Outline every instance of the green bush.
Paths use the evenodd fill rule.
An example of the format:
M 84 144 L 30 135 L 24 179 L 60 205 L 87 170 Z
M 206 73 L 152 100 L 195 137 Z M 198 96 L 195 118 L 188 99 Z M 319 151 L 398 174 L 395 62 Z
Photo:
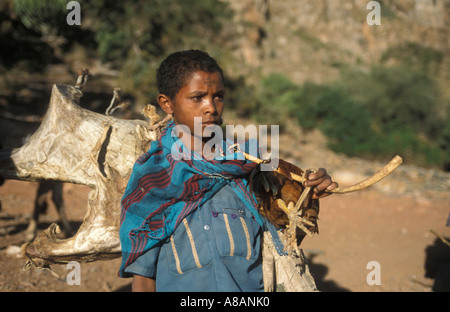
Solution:
M 366 109 L 338 90 L 330 89 L 318 98 L 317 105 L 317 115 L 319 123 L 318 126 L 325 135 L 329 137 L 329 145 L 334 151 L 344 153 L 351 156 L 373 154 L 376 150 L 376 134 L 372 127 L 372 118 Z
M 442 158 L 442 162 L 444 170 L 449 171 L 450 171 L 450 122 L 448 122 L 448 117 L 447 117 L 447 121 L 442 127 L 439 135 L 437 141 L 437 143 L 439 147 L 443 154 Z M 447 112 L 447 116 L 449 116 L 450 116 L 450 106 L 448 106 Z
M 377 141 L 378 134 L 373 126 L 373 121 L 367 109 L 353 100 L 336 87 L 306 83 L 296 91 L 286 94 L 283 98 L 287 101 L 291 101 L 289 105 L 292 115 L 296 117 L 302 128 L 308 130 L 316 128 L 320 129 L 329 139 L 329 145 L 332 150 L 349 155 L 354 156 L 372 155 L 377 152 Z
M 438 71 L 441 64 L 444 58 L 444 54 L 442 52 L 431 47 L 425 46 L 419 43 L 413 42 L 405 42 L 396 46 L 389 48 L 385 51 L 381 57 L 381 63 L 385 63 L 389 61 L 393 60 L 398 63 L 404 65 L 425 71 L 425 72 L 430 73 Z
M 327 136 L 331 150 L 351 156 L 359 156 L 369 158 L 385 158 L 400 154 L 409 162 L 418 164 L 439 166 L 445 169 L 450 162 L 450 126 L 445 116 L 437 113 L 442 103 L 440 91 L 432 77 L 425 72 L 417 69 L 409 69 L 404 66 L 399 65 L 391 67 L 374 67 L 368 72 L 346 71 L 339 80 L 328 84 L 305 83 L 301 86 L 296 85 L 283 75 L 273 74 L 262 79 L 260 84 L 246 99 L 254 99 L 253 105 L 246 105 L 248 113 L 258 122 L 270 122 L 279 124 L 281 130 L 287 117 L 295 117 L 301 126 L 304 130 L 319 129 Z
M 321 96 L 329 90 L 329 86 L 315 84 L 307 82 L 302 86 L 291 90 L 280 96 L 280 102 L 283 103 L 283 106 L 287 107 L 291 115 L 297 119 L 301 127 L 306 130 L 310 130 L 317 127 L 317 121 L 321 116 L 319 115 L 320 109 L 318 102 Z
M 289 116 L 290 113 L 288 105 L 290 104 L 280 98 L 299 87 L 284 75 L 276 73 L 263 78 L 257 86 L 242 86 L 236 89 L 237 94 L 233 100 L 233 102 L 239 103 L 237 109 L 239 115 L 251 118 L 257 122 L 264 124 L 279 125 L 280 130 L 283 130 L 286 124 L 286 120 Z
M 422 165 L 432 165 L 444 168 L 449 161 L 449 142 L 443 132 L 447 131 L 449 113 L 445 114 L 440 113 L 442 107 L 446 105 L 438 85 L 432 75 L 417 67 L 409 67 L 405 65 L 397 65 L 393 66 L 375 66 L 368 72 L 361 72 L 351 71 L 343 73 L 342 78 L 333 85 L 368 111 L 372 119 L 372 126 L 378 130 L 380 143 L 374 145 L 373 154 L 377 153 L 381 155 L 402 154 L 412 162 Z
M 61 25 L 66 22 L 66 17 L 67 13 L 66 6 L 69 1 L 61 0 L 46 1 L 44 0 L 13 0 L 13 7 L 15 12 L 20 18 L 24 25 L 29 28 L 41 31 L 43 27 L 48 27 L 53 23 L 57 22 Z
M 371 112 L 376 119 L 384 124 L 398 128 L 404 125 L 411 125 L 417 134 L 421 133 L 432 137 L 436 135 L 436 127 L 439 117 L 437 110 L 440 100 L 439 90 L 436 83 L 430 76 L 423 72 L 402 66 L 388 67 L 375 67 L 371 73 L 371 79 L 375 92 L 369 93 L 364 104 Z
M 151 86 L 156 86 L 156 67 L 149 63 L 139 59 L 131 58 L 124 62 L 118 78 L 118 83 L 124 93 L 133 95 L 140 104 L 151 104 L 155 105 L 157 102 L 157 88 Z

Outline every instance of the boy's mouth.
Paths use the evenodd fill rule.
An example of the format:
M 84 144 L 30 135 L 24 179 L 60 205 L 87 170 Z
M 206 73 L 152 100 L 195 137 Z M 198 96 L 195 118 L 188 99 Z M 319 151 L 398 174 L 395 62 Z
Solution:
M 207 121 L 203 121 L 202 124 L 206 126 L 213 125 L 219 125 L 219 121 L 217 120 L 211 120 Z

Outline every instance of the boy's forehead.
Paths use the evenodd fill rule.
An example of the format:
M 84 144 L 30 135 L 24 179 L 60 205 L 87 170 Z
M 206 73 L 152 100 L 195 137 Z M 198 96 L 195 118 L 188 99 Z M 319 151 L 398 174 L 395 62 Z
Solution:
M 192 84 L 202 83 L 207 84 L 219 82 L 223 83 L 223 78 L 220 72 L 216 71 L 212 72 L 208 72 L 200 70 L 196 70 L 187 75 L 184 82 L 183 87 Z M 217 81 L 215 77 L 211 77 L 213 76 L 218 76 L 219 81 Z

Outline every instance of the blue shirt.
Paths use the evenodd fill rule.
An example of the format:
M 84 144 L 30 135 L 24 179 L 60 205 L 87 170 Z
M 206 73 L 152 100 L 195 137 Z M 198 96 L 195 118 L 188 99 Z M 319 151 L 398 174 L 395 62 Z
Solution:
M 156 291 L 189 291 L 193 292 L 220 291 L 245 291 L 249 292 L 264 291 L 262 269 L 261 240 L 263 230 L 250 211 L 236 195 L 229 185 L 225 185 L 216 195 L 206 202 L 183 220 L 171 237 L 153 247 L 124 270 L 129 273 L 156 279 Z

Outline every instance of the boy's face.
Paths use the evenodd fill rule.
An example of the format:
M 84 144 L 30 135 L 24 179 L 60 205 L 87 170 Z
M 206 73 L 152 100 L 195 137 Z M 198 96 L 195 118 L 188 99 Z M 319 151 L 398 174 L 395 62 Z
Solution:
M 192 136 L 194 133 L 194 117 L 201 117 L 202 125 L 202 133 L 206 126 L 211 125 L 219 125 L 224 107 L 224 96 L 225 90 L 222 75 L 218 72 L 214 72 L 210 73 L 202 71 L 196 71 L 186 79 L 184 86 L 180 89 L 173 100 L 161 93 L 158 97 L 158 103 L 165 112 L 173 115 L 174 122 L 178 125 L 185 125 L 190 129 Z

